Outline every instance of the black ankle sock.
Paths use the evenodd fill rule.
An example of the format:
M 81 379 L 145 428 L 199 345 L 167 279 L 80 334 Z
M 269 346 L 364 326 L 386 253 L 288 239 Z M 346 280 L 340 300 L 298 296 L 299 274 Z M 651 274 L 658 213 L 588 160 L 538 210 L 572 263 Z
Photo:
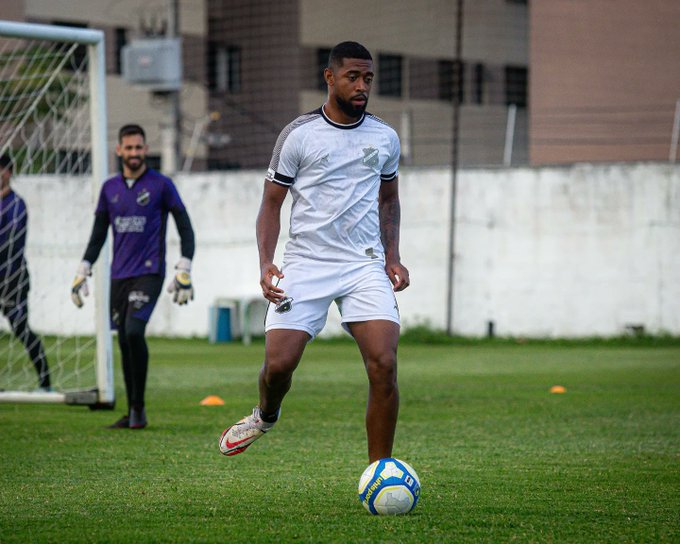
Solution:
M 260 418 L 265 422 L 270 423 L 274 423 L 278 420 L 280 411 L 278 408 L 275 412 L 271 413 L 266 413 L 260 410 Z

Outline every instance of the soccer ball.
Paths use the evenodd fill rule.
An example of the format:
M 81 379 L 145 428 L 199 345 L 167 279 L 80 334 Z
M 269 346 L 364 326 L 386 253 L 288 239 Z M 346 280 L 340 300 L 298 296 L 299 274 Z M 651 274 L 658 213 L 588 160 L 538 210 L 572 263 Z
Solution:
M 387 515 L 405 514 L 411 511 L 417 504 L 420 494 L 420 482 L 417 474 L 413 468 L 405 462 L 395 458 L 386 458 L 374 462 L 366 468 L 360 479 L 358 489 L 359 499 L 367 510 L 372 514 Z

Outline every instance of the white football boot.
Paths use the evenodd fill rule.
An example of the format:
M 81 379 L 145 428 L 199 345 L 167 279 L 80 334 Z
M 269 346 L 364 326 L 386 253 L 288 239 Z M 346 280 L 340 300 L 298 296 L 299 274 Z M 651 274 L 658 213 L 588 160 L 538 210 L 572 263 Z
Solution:
M 272 428 L 275 423 L 270 423 L 266 422 L 261 419 L 259 407 L 255 407 L 252 414 L 245 417 L 235 424 L 225 430 L 220 437 L 219 444 L 220 452 L 226 456 L 232 456 L 243 452 L 255 441 Z

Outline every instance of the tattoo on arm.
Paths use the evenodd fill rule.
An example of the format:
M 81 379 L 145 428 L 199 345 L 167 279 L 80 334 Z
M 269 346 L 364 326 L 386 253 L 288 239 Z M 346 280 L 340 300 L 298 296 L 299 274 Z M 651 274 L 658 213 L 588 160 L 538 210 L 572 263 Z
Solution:
M 399 239 L 400 217 L 400 204 L 398 198 L 389 198 L 385 199 L 381 199 L 379 210 L 380 210 L 380 223 L 381 237 L 385 251 L 387 256 L 393 259 L 399 260 Z

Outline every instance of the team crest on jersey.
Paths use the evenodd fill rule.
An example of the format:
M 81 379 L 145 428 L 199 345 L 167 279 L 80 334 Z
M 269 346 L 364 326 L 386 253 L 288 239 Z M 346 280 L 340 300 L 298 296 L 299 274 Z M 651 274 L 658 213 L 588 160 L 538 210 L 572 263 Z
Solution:
M 370 145 L 368 148 L 363 148 L 364 156 L 363 161 L 362 159 L 363 164 L 372 168 L 378 166 L 379 155 L 379 151 Z
M 148 190 L 147 189 L 143 189 L 138 193 L 136 201 L 140 206 L 145 206 L 149 204 L 150 200 L 150 194 Z
M 275 312 L 280 314 L 288 312 L 292 309 L 293 298 L 289 297 L 286 297 L 277 304 L 276 303 Z

